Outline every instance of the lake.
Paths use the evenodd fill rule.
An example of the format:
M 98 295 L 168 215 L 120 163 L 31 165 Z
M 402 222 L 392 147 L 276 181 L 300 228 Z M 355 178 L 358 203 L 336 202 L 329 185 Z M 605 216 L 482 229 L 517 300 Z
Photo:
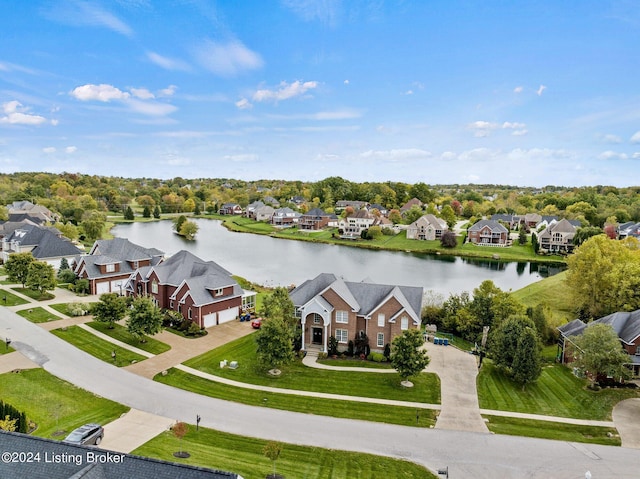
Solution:
M 172 222 L 167 220 L 156 222 L 117 225 L 112 230 L 114 236 L 126 238 L 138 245 L 157 248 L 169 256 L 183 249 L 187 250 L 206 261 L 212 260 L 236 275 L 266 286 L 282 286 L 297 285 L 322 273 L 332 273 L 348 281 L 370 280 L 377 283 L 419 286 L 447 296 L 451 293 L 470 292 L 485 280 L 491 280 L 503 290 L 517 290 L 544 277 L 561 271 L 562 267 L 523 262 L 505 262 L 464 258 L 451 256 L 369 250 L 361 248 L 281 239 L 263 235 L 232 232 L 223 227 L 219 220 L 196 219 L 199 230 L 195 241 L 188 241 L 172 232 Z

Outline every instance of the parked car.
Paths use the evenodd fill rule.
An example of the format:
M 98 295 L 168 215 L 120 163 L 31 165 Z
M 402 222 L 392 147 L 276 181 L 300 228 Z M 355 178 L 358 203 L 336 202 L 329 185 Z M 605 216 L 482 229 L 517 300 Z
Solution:
M 99 445 L 104 437 L 104 429 L 100 424 L 90 423 L 79 427 L 70 433 L 62 442 L 85 445 Z
M 254 319 L 251 323 L 251 326 L 255 329 L 260 329 L 263 320 L 264 319 L 259 317 L 259 318 Z

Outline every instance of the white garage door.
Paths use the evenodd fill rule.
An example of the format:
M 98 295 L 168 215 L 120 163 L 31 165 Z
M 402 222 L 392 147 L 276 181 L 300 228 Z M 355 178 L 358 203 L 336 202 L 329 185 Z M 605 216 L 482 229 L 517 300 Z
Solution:
M 237 307 L 233 307 L 235 308 L 229 308 L 229 309 L 218 312 L 218 324 L 223 324 L 223 323 L 235 320 L 238 316 L 239 312 L 239 308 Z
M 110 292 L 109 289 L 109 281 L 104 281 L 106 282 L 102 282 L 96 283 L 96 294 L 101 294 Z
M 217 324 L 216 319 L 216 314 L 215 312 L 204 316 L 203 319 L 204 328 L 208 328 L 209 327 L 214 326 Z

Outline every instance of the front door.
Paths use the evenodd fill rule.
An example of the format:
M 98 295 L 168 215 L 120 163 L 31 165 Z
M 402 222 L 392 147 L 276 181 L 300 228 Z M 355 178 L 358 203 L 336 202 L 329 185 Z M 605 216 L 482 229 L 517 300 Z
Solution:
M 317 344 L 322 344 L 323 342 L 323 329 L 321 328 L 312 328 L 312 343 Z

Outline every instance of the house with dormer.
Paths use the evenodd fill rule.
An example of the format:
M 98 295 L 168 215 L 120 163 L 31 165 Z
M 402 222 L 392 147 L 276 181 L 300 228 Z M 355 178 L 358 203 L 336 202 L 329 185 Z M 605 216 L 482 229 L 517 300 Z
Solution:
M 439 240 L 444 232 L 448 229 L 448 225 L 444 219 L 438 218 L 432 214 L 428 214 L 421 217 L 408 227 L 406 235 L 407 239 L 424 240 Z
M 235 203 L 225 203 L 220 207 L 219 211 L 219 215 L 241 215 L 243 214 L 243 210 L 241 206 L 239 204 Z
M 145 248 L 135 244 L 124 238 L 115 238 L 108 240 L 97 240 L 93 245 L 89 253 L 75 258 L 73 264 L 73 270 L 79 279 L 88 279 L 90 294 L 99 294 L 112 292 L 124 295 L 126 284 L 132 273 L 140 268 L 159 264 L 164 259 L 164 253 L 154 248 Z
M 336 338 L 339 351 L 347 350 L 349 342 L 366 335 L 372 351 L 383 352 L 386 346 L 405 330 L 419 328 L 421 323 L 420 313 L 422 308 L 423 288 L 419 287 L 378 284 L 366 281 L 360 282 L 347 282 L 333 274 L 323 273 L 312 279 L 304 282 L 289 293 L 302 329 L 302 350 L 315 349 L 327 352 L 329 337 Z
M 64 237 L 60 231 L 53 227 L 40 226 L 29 221 L 15 223 L 9 223 L 4 231 L 8 233 L 1 238 L 1 258 L 5 263 L 11 254 L 18 253 L 31 253 L 36 260 L 48 263 L 58 269 L 63 258 L 69 262 L 83 252 L 68 239 Z
M 362 231 L 366 230 L 376 223 L 376 217 L 370 213 L 365 209 L 359 209 L 349 216 L 341 219 L 338 224 L 339 235 L 343 238 L 349 239 L 360 238 Z
M 134 296 L 150 296 L 160 309 L 169 309 L 179 312 L 185 319 L 193 322 L 203 329 L 237 319 L 241 312 L 250 307 L 256 293 L 244 291 L 228 271 L 213 261 L 205 261 L 185 250 L 182 250 L 159 264 L 142 267 L 132 273 L 126 285 L 127 294 Z
M 9 217 L 9 221 L 17 222 L 18 221 L 29 220 L 37 224 L 54 223 L 58 220 L 58 216 L 42 205 L 37 205 L 27 200 L 16 201 L 11 204 L 7 205 L 7 212 Z

